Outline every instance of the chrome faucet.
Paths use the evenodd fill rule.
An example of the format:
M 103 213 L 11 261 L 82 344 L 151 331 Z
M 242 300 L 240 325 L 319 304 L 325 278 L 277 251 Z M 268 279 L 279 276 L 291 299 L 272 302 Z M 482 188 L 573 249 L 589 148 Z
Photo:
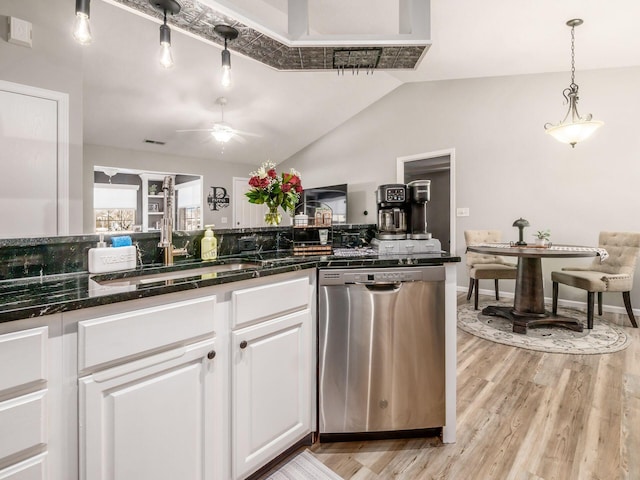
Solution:
M 164 196 L 163 205 L 164 208 L 162 217 L 160 241 L 158 246 L 163 249 L 164 265 L 173 265 L 173 252 L 174 248 L 172 243 L 173 221 L 173 209 L 174 189 L 173 178 L 170 176 L 165 176 L 163 182 L 162 188 Z

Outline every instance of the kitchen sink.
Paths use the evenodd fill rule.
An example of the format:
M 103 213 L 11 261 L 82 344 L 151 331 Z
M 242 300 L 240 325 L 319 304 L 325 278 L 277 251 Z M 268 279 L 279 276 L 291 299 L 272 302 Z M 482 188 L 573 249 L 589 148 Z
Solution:
M 141 285 L 173 280 L 177 280 L 196 277 L 200 277 L 200 279 L 215 278 L 218 273 L 227 273 L 258 268 L 262 264 L 253 262 L 235 262 L 233 263 L 219 264 L 182 270 L 166 272 L 150 273 L 146 274 L 142 272 L 138 275 L 107 279 L 101 280 L 93 278 L 98 284 L 106 286 L 118 286 Z

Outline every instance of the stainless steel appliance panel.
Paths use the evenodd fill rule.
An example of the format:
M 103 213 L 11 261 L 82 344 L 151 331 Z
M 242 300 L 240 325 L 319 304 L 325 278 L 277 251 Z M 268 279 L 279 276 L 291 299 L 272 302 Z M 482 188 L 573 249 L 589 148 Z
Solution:
M 396 268 L 320 270 L 319 289 L 319 425 L 320 433 L 353 433 L 395 431 L 441 427 L 445 424 L 444 333 L 444 266 Z

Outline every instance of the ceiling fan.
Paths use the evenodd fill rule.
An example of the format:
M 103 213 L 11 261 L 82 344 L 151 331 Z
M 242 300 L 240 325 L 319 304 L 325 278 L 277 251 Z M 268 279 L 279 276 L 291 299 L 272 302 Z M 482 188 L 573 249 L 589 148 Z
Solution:
M 227 105 L 227 101 L 226 97 L 220 97 L 216 99 L 216 103 L 221 106 L 221 121 L 215 122 L 211 128 L 203 129 L 196 129 L 176 130 L 176 132 L 209 132 L 217 142 L 225 144 L 232 139 L 245 143 L 245 139 L 241 137 L 244 135 L 260 137 L 260 135 L 240 131 L 233 128 L 229 124 L 224 121 L 224 106 Z

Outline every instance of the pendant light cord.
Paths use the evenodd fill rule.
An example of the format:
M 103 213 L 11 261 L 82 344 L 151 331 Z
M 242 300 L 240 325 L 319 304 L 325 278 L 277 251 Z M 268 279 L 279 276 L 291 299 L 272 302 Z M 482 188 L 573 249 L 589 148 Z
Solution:
M 575 26 L 572 26 L 571 29 L 571 84 L 575 86 L 575 48 L 574 44 L 575 40 Z

